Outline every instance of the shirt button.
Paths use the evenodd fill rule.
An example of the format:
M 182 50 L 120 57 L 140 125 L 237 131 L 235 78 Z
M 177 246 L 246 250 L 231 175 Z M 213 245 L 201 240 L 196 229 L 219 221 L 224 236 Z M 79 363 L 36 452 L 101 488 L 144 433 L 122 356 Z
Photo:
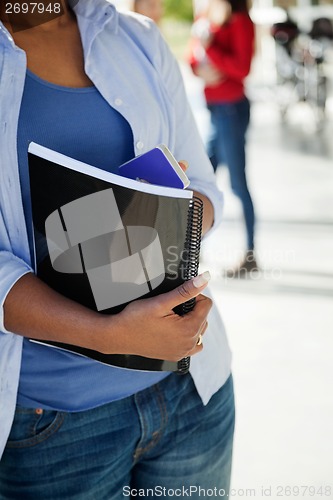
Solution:
M 141 150 L 144 146 L 144 143 L 142 141 L 138 141 L 136 144 L 137 148 Z
M 118 106 L 122 105 L 123 102 L 121 98 L 116 98 L 115 100 L 115 104 Z

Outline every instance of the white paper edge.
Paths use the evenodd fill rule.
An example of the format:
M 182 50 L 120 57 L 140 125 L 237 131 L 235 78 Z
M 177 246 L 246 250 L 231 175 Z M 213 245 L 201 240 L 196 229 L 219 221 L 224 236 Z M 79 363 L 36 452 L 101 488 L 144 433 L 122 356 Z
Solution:
M 59 165 L 72 170 L 77 171 L 104 181 L 137 191 L 140 191 L 145 193 L 176 198 L 191 199 L 193 196 L 193 191 L 189 190 L 159 186 L 147 183 L 140 182 L 136 180 L 126 178 L 103 170 L 67 156 L 33 142 L 29 143 L 28 152 Z

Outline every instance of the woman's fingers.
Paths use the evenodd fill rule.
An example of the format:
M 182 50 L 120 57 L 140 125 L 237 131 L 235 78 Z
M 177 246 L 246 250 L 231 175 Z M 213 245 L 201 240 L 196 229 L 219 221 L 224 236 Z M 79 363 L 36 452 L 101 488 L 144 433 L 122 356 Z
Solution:
M 188 168 L 189 165 L 187 161 L 185 160 L 181 160 L 178 162 L 183 171 L 186 172 Z

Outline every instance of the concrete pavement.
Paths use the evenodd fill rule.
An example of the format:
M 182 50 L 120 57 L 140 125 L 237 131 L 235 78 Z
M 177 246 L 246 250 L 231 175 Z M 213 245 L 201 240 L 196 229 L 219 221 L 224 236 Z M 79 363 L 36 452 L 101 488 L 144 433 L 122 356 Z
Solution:
M 222 278 L 222 270 L 238 261 L 242 254 L 245 238 L 239 203 L 231 193 L 226 170 L 222 168 L 217 173 L 218 184 L 225 194 L 224 223 L 203 246 L 202 270 L 209 269 L 213 275 L 212 291 L 225 322 L 232 351 L 237 411 L 232 484 L 233 498 L 299 498 L 303 500 L 324 500 L 333 498 L 333 214 L 333 117 L 332 100 L 328 104 L 328 119 L 322 131 L 316 132 L 311 111 L 301 103 L 290 110 L 286 123 L 282 123 L 277 106 L 269 99 L 270 92 L 259 92 L 255 94 L 264 96 L 253 103 L 251 128 L 248 137 L 248 176 L 257 214 L 257 253 L 262 272 L 253 280 L 234 280 Z M 200 83 L 183 67 L 190 102 L 202 134 L 206 134 L 208 118 L 202 97 Z

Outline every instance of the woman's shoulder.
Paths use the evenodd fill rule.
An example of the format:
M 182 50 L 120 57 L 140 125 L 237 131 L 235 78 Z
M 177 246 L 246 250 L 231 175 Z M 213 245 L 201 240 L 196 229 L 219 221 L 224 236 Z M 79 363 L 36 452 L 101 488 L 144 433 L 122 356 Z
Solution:
M 131 12 L 119 12 L 117 36 L 123 39 L 123 41 L 128 47 L 128 39 L 131 39 L 134 45 L 152 61 L 158 64 L 162 63 L 161 59 L 170 56 L 164 37 L 163 37 L 159 28 L 152 20 L 142 15 Z
M 81 0 L 75 3 L 73 9 L 77 16 L 81 17 L 87 21 L 102 27 L 101 32 L 110 32 L 118 34 L 120 36 L 127 33 L 143 36 L 151 36 L 152 33 L 156 33 L 158 29 L 154 22 L 150 19 L 146 17 L 128 10 L 124 10 L 119 8 L 108 0 Z
M 142 36 L 150 37 L 153 36 L 160 36 L 160 31 L 152 19 L 149 18 L 137 13 L 129 11 L 124 12 L 118 12 L 118 18 L 119 26 L 126 31 L 128 31 L 139 34 Z

